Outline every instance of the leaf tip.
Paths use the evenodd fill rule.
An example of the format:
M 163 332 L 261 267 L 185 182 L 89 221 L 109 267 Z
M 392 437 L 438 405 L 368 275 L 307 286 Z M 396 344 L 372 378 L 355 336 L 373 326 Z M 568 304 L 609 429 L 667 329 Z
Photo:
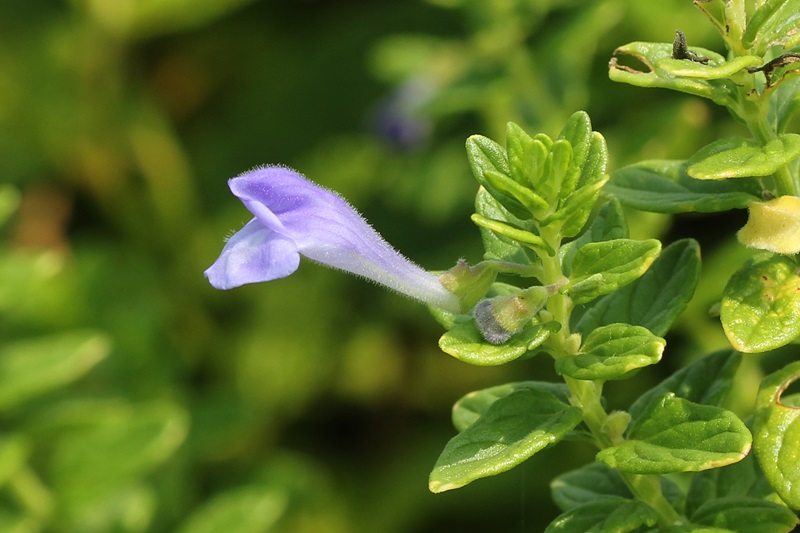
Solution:
M 443 483 L 437 480 L 430 480 L 428 487 L 430 492 L 436 494 L 459 488 L 459 485 L 451 483 Z

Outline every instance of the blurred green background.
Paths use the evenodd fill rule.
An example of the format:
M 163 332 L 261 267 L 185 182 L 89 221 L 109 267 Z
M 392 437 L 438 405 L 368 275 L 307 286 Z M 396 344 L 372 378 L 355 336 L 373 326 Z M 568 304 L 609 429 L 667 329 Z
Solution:
M 458 258 L 481 259 L 480 238 L 469 220 L 476 188 L 463 149 L 465 137 L 477 132 L 502 141 L 507 120 L 555 136 L 570 113 L 585 108 L 608 141 L 613 168 L 643 158 L 683 158 L 724 132 L 743 132 L 723 112 L 694 97 L 617 85 L 607 80 L 606 64 L 615 47 L 634 40 L 669 41 L 680 28 L 692 44 L 721 51 L 721 41 L 690 1 L 578 0 L 203 0 L 7 0 L 0 3 L 0 381 L 0 532 L 317 532 L 540 531 L 558 513 L 549 500 L 548 479 L 593 458 L 590 448 L 570 443 L 540 454 L 512 472 L 440 496 L 427 493 L 427 475 L 443 445 L 454 433 L 448 417 L 451 403 L 471 390 L 514 380 L 555 378 L 544 358 L 495 368 L 469 368 L 437 350 L 439 328 L 422 307 L 362 281 L 306 262 L 288 279 L 219 293 L 202 276 L 229 236 L 251 217 L 227 189 L 226 180 L 257 165 L 282 163 L 343 194 L 401 251 L 429 269 L 448 269 Z M 715 236 L 701 243 L 717 250 L 717 265 L 690 311 L 694 329 L 676 339 L 664 372 L 723 342 L 718 326 L 702 318 L 742 251 Z M 664 218 L 632 214 L 634 236 L 682 237 L 709 223 L 731 234 L 743 217 L 689 217 L 676 225 Z M 660 378 L 654 369 L 612 391 L 620 406 Z

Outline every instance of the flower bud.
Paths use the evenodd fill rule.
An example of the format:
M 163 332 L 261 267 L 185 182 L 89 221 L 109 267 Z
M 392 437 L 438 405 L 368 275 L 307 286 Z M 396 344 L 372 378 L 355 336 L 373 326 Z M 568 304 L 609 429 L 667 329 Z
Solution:
M 631 416 L 628 412 L 622 411 L 612 411 L 603 424 L 602 429 L 610 438 L 613 443 L 617 443 L 621 442 L 631 420 Z
M 535 286 L 511 295 L 499 296 L 479 302 L 473 312 L 477 326 L 485 340 L 492 344 L 501 344 L 505 342 L 513 335 L 521 331 L 545 305 L 550 294 L 548 287 Z
M 747 224 L 737 233 L 737 237 L 740 242 L 748 247 L 766 250 L 777 253 L 790 255 L 800 252 L 800 198 L 793 196 L 782 196 L 766 202 L 751 202 L 749 206 L 749 216 Z

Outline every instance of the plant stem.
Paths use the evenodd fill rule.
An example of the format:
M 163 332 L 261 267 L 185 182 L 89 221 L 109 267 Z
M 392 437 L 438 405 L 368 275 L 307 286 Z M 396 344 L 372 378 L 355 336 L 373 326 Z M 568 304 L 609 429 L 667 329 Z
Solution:
M 570 402 L 582 410 L 584 422 L 589 429 L 599 449 L 605 449 L 619 444 L 625 439 L 618 433 L 611 434 L 606 427 L 609 416 L 602 404 L 603 381 L 578 380 L 564 375 L 564 379 L 571 392 Z M 662 491 L 659 477 L 630 474 L 619 472 L 621 476 L 635 497 L 655 510 L 662 526 L 671 526 L 682 523 L 683 519 L 665 498 Z M 575 350 L 569 341 L 570 335 L 569 322 L 572 309 L 571 298 L 557 292 L 548 299 L 547 309 L 562 326 L 558 333 L 552 336 L 551 355 L 556 358 L 572 355 Z M 558 252 L 551 257 L 542 256 L 543 272 L 541 281 L 545 284 L 555 284 L 564 278 Z M 556 251 L 560 248 L 560 228 L 542 228 L 541 237 Z
M 648 505 L 658 513 L 662 525 L 667 526 L 679 525 L 685 522 L 684 518 L 680 516 L 671 504 L 667 501 L 662 492 L 661 485 L 660 476 L 652 475 L 644 475 L 628 474 L 620 472 L 622 477 L 635 497 Z
M 771 142 L 779 139 L 778 133 L 769 121 L 769 101 L 767 95 L 760 95 L 754 99 L 750 99 L 746 94 L 755 92 L 754 88 L 748 91 L 742 88 L 742 96 L 740 100 L 741 115 L 745 120 L 749 130 L 762 147 Z M 800 186 L 787 165 L 783 165 L 772 175 L 777 195 L 781 196 L 785 195 L 800 196 Z
M 484 263 L 490 263 L 495 272 L 500 273 L 517 275 L 523 277 L 540 277 L 542 274 L 542 269 L 540 265 L 522 265 L 522 264 L 503 261 L 489 260 Z
M 605 430 L 605 426 L 608 416 L 601 404 L 602 383 L 598 382 L 581 380 L 565 377 L 565 381 L 572 392 L 572 403 L 582 409 L 584 420 L 600 450 L 617 445 L 624 440 L 620 435 L 616 439 Z M 684 520 L 666 499 L 663 494 L 659 476 L 632 474 L 618 471 L 620 475 L 635 497 L 655 510 L 663 526 L 671 526 L 682 523 Z

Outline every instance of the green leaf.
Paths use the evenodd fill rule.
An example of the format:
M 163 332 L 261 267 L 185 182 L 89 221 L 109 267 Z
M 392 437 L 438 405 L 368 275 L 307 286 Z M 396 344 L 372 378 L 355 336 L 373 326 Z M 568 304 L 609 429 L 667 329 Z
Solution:
M 554 501 L 562 511 L 567 511 L 598 500 L 604 497 L 619 497 L 632 499 L 633 495 L 618 471 L 610 468 L 602 463 L 594 462 L 556 477 L 551 483 L 551 490 Z M 663 494 L 670 503 L 677 504 L 685 497 L 680 488 L 666 476 L 660 479 Z
M 791 384 L 800 377 L 800 362 L 794 362 L 766 377 L 762 382 L 757 398 L 753 427 L 755 453 L 766 478 L 777 493 L 791 508 L 800 509 L 800 449 L 797 444 L 800 440 L 800 407 L 782 403 L 781 395 Z
M 571 194 L 578 186 L 587 157 L 590 151 L 593 134 L 590 119 L 586 112 L 579 111 L 572 114 L 567 121 L 559 136 L 559 140 L 565 140 L 571 147 L 571 161 L 567 160 L 568 166 L 561 184 L 559 196 L 564 198 Z
M 530 259 L 518 242 L 507 238 L 484 227 L 479 226 L 485 251 L 484 259 L 493 259 L 523 264 L 530 264 Z M 516 227 L 524 227 L 526 223 L 507 212 L 486 190 L 481 188 L 476 195 L 476 213 L 488 219 L 504 221 Z
M 659 68 L 661 62 L 665 60 L 672 61 L 673 45 L 669 43 L 632 42 L 616 49 L 609 65 L 609 76 L 611 80 L 626 83 L 640 87 L 667 88 L 707 98 L 723 106 L 732 106 L 736 104 L 737 86 L 727 79 L 709 80 L 677 76 Z M 703 57 L 709 57 L 712 65 L 722 65 L 725 61 L 724 57 L 712 51 L 697 47 L 689 47 L 689 50 Z M 619 56 L 628 56 L 639 60 L 644 68 L 640 70 L 620 63 Z
M 770 112 L 770 119 L 776 126 L 778 132 L 785 132 L 800 109 L 800 76 L 793 76 L 792 78 L 784 81 L 777 87 L 771 101 Z
M 754 52 L 759 55 L 764 55 L 770 47 L 780 45 L 789 50 L 800 42 L 800 0 L 766 0 L 751 16 L 741 43 L 748 48 L 752 47 Z
M 638 420 L 649 406 L 655 401 L 667 393 L 672 393 L 676 396 L 695 403 L 721 406 L 725 400 L 732 386 L 734 378 L 742 357 L 740 353 L 729 349 L 723 349 L 700 358 L 685 366 L 642 395 L 631 405 L 629 412 L 634 420 Z
M 661 243 L 654 239 L 645 240 L 618 239 L 614 240 L 587 244 L 576 252 L 571 267 L 570 282 L 563 290 L 571 296 L 576 304 L 590 301 L 600 296 L 614 291 L 640 277 L 650 266 L 661 250 Z
M 472 392 L 459 399 L 453 406 L 452 419 L 454 426 L 459 432 L 463 431 L 479 419 L 495 401 L 519 390 L 528 389 L 543 391 L 555 396 L 564 403 L 568 403 L 570 394 L 568 387 L 563 383 L 556 383 L 535 381 L 509 383 Z
M 733 347 L 738 350 L 747 353 L 764 352 L 787 344 L 800 335 L 800 322 L 797 318 L 800 314 L 800 277 L 797 263 L 789 257 L 781 255 L 761 255 L 749 261 L 731 277 L 724 290 L 721 306 L 721 321 L 726 334 Z
M 469 163 L 473 173 L 478 182 L 506 209 L 515 216 L 524 220 L 530 219 L 532 215 L 529 209 L 516 198 L 497 186 L 497 176 L 504 176 L 510 181 L 514 182 L 509 176 L 511 172 L 505 151 L 501 146 L 490 139 L 477 135 L 473 135 L 466 141 L 466 146 Z M 494 178 L 487 177 L 488 172 Z
M 110 531 L 122 529 L 114 526 L 125 512 L 149 513 L 142 499 L 154 498 L 143 485 L 144 477 L 152 473 L 175 453 L 186 437 L 188 430 L 188 416 L 180 406 L 164 401 L 154 401 L 147 403 L 130 405 L 107 412 L 93 413 L 86 427 L 72 432 L 54 442 L 49 476 L 60 499 L 59 504 L 74 531 Z
M 549 250 L 549 248 L 543 239 L 539 236 L 527 230 L 519 228 L 502 221 L 490 219 L 478 214 L 472 214 L 471 219 L 475 224 L 510 240 L 519 242 L 531 246 L 529 247 L 545 250 Z
M 679 524 L 681 525 L 676 525 L 664 527 L 660 527 L 656 529 L 648 530 L 648 533 L 738 533 L 728 529 L 701 526 L 690 524 Z
M 572 146 L 566 140 L 560 139 L 552 143 L 545 161 L 545 170 L 540 180 L 535 186 L 536 190 L 538 191 L 554 205 L 557 203 L 558 198 L 566 196 L 564 180 L 570 167 L 570 163 L 574 160 Z
M 0 409 L 11 409 L 36 397 L 69 384 L 83 376 L 110 353 L 110 343 L 107 337 L 95 331 L 75 331 L 32 340 L 19 341 L 0 347 Z
M 557 442 L 581 422 L 582 414 L 579 408 L 567 405 L 552 394 L 542 390 L 522 389 L 496 400 L 479 419 L 448 442 L 431 472 L 429 487 L 431 491 L 437 493 L 461 487 L 477 479 L 505 472 L 524 461 L 539 451 Z
M 504 195 L 512 198 L 525 208 L 529 214 L 528 219 L 533 214 L 545 213 L 549 207 L 548 203 L 542 198 L 526 186 L 518 183 L 504 174 L 490 170 L 484 170 L 484 177 L 494 190 L 499 191 Z
M 745 55 L 736 57 L 730 60 L 715 65 L 699 63 L 699 62 L 667 58 L 661 59 L 657 64 L 658 68 L 670 74 L 683 77 L 710 80 L 725 78 L 729 77 L 749 67 L 759 65 L 763 62 L 760 56 Z
M 641 526 L 654 526 L 658 521 L 658 515 L 654 510 L 642 502 L 616 497 L 606 497 L 570 510 L 556 518 L 546 529 L 544 533 L 626 533 L 640 530 Z
M 543 227 L 558 221 L 563 221 L 560 233 L 563 237 L 569 238 L 575 236 L 582 230 L 590 216 L 602 188 L 607 183 L 607 178 L 602 180 L 589 184 L 579 189 L 564 199 L 560 204 L 558 209 L 552 214 L 544 218 L 540 224 Z
M 617 197 L 623 204 L 640 210 L 670 214 L 690 212 L 699 212 L 706 213 L 746 208 L 750 202 L 760 200 L 760 185 L 754 180 L 704 181 L 693 179 L 686 173 L 687 163 L 683 161 L 667 160 L 653 160 L 638 163 L 624 167 L 612 172 L 610 181 L 605 187 L 606 192 Z
M 662 338 L 654 335 L 646 328 L 624 324 L 613 324 L 595 329 L 585 339 L 578 354 L 564 357 L 555 361 L 556 371 L 560 374 L 583 380 L 607 380 L 624 378 L 631 371 L 657 363 L 660 359 L 666 343 Z
M 515 334 L 505 343 L 497 345 L 491 344 L 484 340 L 473 319 L 462 322 L 458 322 L 439 339 L 439 347 L 446 353 L 463 362 L 478 366 L 491 366 L 504 364 L 519 358 L 540 345 L 548 338 L 551 333 L 558 330 L 560 326 L 557 322 L 549 322 L 542 324 L 532 324 L 519 333 Z
M 566 245 L 580 248 L 591 242 L 607 241 L 617 239 L 627 239 L 629 235 L 628 227 L 623 208 L 620 202 L 615 197 L 606 197 L 604 202 L 600 206 L 586 231 L 577 238 Z
M 617 497 L 629 499 L 633 498 L 630 490 L 618 471 L 611 469 L 603 463 L 594 462 L 572 471 L 562 474 L 552 480 L 550 484 L 553 500 L 562 511 L 567 511 L 598 500 L 605 497 Z
M 586 335 L 598 327 L 615 323 L 625 323 L 642 326 L 659 336 L 664 336 L 674 322 L 687 306 L 693 295 L 699 281 L 701 268 L 699 245 L 694 240 L 686 239 L 672 243 L 665 248 L 651 266 L 642 276 L 626 286 L 587 305 L 576 307 L 572 315 L 572 329 Z
M 587 228 L 579 237 L 561 246 L 559 250 L 561 264 L 563 271 L 568 277 L 571 273 L 571 266 L 575 255 L 579 249 L 591 242 L 598 242 L 619 239 L 625 239 L 629 237 L 627 222 L 620 202 L 615 198 L 611 197 L 604 203 L 600 207 Z
M 800 156 L 800 135 L 791 133 L 785 133 L 780 135 L 775 139 L 762 146 L 754 141 L 737 137 L 721 139 L 713 142 L 696 152 L 688 161 L 687 174 L 693 178 L 703 180 L 715 180 L 731 178 L 745 178 L 755 176 L 768 176 L 776 172 L 780 168 Z
M 506 154 L 511 176 L 517 183 L 524 184 L 530 184 L 530 177 L 534 170 L 534 165 L 535 155 L 533 146 L 535 141 L 519 126 L 512 122 L 508 122 L 506 132 Z
M 761 500 L 768 498 L 778 498 L 767 482 L 752 453 L 746 456 L 742 461 L 723 467 L 704 471 L 696 473 L 692 476 L 686 498 L 686 513 L 690 516 L 704 504 L 721 498 L 738 497 L 746 497 Z
M 626 440 L 619 445 L 601 450 L 597 455 L 598 460 L 623 472 L 635 474 L 665 474 L 669 473 L 699 471 L 731 464 L 740 460 L 750 451 L 751 435 L 743 423 L 734 413 L 718 407 L 697 404 L 668 393 L 654 401 L 630 429 Z
M 608 160 L 608 153 L 606 141 L 600 133 L 592 131 L 592 135 L 589 141 L 589 147 L 581 167 L 581 173 L 578 181 L 577 188 L 580 188 L 597 181 L 607 176 L 606 172 Z
M 509 175 L 511 172 L 506 153 L 502 146 L 488 138 L 478 135 L 473 135 L 467 139 L 466 144 L 469 159 L 475 173 L 480 175 L 486 169 L 492 170 L 504 174 Z
M 520 184 L 536 189 L 535 185 L 539 182 L 543 174 L 549 146 L 544 144 L 539 138 L 533 139 L 515 123 L 509 122 L 507 127 L 506 150 L 512 178 Z
M 244 486 L 216 495 L 201 507 L 193 512 L 187 520 L 179 529 L 179 533 L 217 533 L 223 531 L 229 531 L 239 533 L 260 533 L 271 530 L 286 511 L 289 503 L 289 498 L 286 492 L 274 488 L 259 486 Z
M 793 530 L 798 520 L 794 513 L 784 506 L 772 502 L 746 497 L 727 497 L 713 500 L 704 504 L 692 514 L 690 518 L 692 522 L 697 524 L 729 529 L 739 533 L 787 533 Z
M 608 155 L 605 140 L 599 133 L 593 131 L 588 114 L 582 111 L 578 111 L 571 116 L 560 134 L 559 138 L 568 141 L 572 148 L 572 158 L 560 192 L 560 197 L 565 198 L 570 195 L 576 190 L 598 181 L 605 175 Z

